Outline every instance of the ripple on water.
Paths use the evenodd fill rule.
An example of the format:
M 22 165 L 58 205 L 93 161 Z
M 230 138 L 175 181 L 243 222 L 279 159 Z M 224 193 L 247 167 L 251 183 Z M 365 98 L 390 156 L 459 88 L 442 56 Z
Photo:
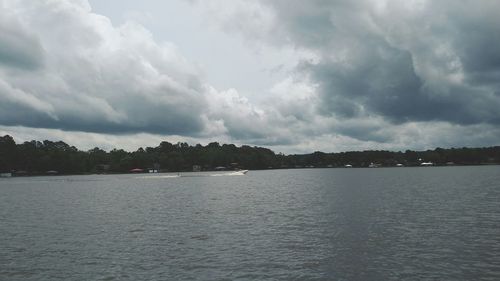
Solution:
M 500 280 L 500 195 L 498 166 L 485 167 L 456 167 L 420 169 L 326 169 L 254 171 L 244 176 L 224 177 L 137 178 L 133 175 L 84 176 L 74 177 L 9 179 L 0 183 L 0 280 L 404 280 L 443 280 Z

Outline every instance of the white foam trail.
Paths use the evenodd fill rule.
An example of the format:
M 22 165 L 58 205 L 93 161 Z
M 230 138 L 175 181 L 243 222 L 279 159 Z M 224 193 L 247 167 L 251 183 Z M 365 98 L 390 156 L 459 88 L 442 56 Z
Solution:
M 237 171 L 235 172 L 226 173 L 218 174 L 212 174 L 209 176 L 241 176 L 245 175 L 246 172 L 241 171 Z
M 170 178 L 177 178 L 182 176 L 180 175 L 163 175 L 161 176 L 147 176 L 135 177 L 138 179 L 153 179 Z

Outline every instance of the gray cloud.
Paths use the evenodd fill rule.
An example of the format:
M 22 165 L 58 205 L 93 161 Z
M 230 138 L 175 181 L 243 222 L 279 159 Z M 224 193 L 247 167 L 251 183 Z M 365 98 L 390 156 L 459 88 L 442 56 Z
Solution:
M 38 1 L 28 8 L 18 1 L 4 1 L 8 8 L 0 10 L 0 99 L 0 123 L 4 125 L 16 125 L 40 128 L 51 128 L 67 130 L 118 134 L 144 132 L 164 134 L 196 135 L 201 133 L 206 125 L 201 116 L 207 112 L 205 88 L 196 68 L 180 55 L 173 45 L 154 42 L 150 33 L 141 26 L 131 23 L 114 28 L 107 18 L 90 13 L 90 8 L 85 1 L 75 2 Z
M 38 68 L 42 65 L 43 61 L 44 52 L 38 39 L 35 35 L 31 34 L 23 28 L 22 24 L 10 15 L 8 13 L 4 13 L 0 20 L 0 64 L 10 67 L 30 70 Z
M 270 33 L 259 36 L 262 42 L 278 46 L 290 44 L 299 49 L 305 49 L 314 54 L 315 58 L 300 63 L 296 69 L 299 75 L 307 76 L 318 88 L 320 98 L 317 104 L 318 114 L 340 118 L 376 115 L 384 117 L 395 124 L 414 121 L 443 121 L 459 124 L 500 124 L 499 98 L 500 84 L 498 79 L 500 72 L 500 21 L 496 11 L 500 10 L 500 3 L 492 1 L 362 1 L 318 1 L 261 1 L 262 6 L 266 6 L 273 16 L 272 27 L 261 29 Z M 256 28 L 260 25 L 250 21 Z M 241 32 L 248 32 L 248 27 Z
M 279 71 L 290 74 L 288 78 L 278 82 L 266 93 L 259 93 L 259 102 L 249 97 L 247 89 L 218 90 L 206 82 L 198 67 L 182 56 L 175 46 L 167 42 L 158 42 L 143 26 L 130 22 L 114 27 L 108 18 L 92 13 L 88 1 L 37 1 L 28 6 L 18 1 L 0 0 L 0 126 L 10 126 L 22 134 L 27 134 L 23 127 L 37 128 L 39 134 L 63 135 L 62 130 L 73 140 L 85 135 L 100 139 L 95 133 L 101 134 L 107 145 L 113 140 L 121 143 L 132 134 L 145 133 L 144 139 L 155 140 L 158 135 L 179 135 L 191 140 L 221 140 L 286 148 L 292 151 L 335 150 L 381 148 L 425 148 L 429 146 L 494 144 L 499 135 L 500 115 L 500 48 L 500 18 L 496 16 L 500 4 L 493 1 L 426 1 L 367 0 L 357 1 L 284 0 L 270 1 L 193 1 L 205 9 L 206 15 L 229 33 L 238 32 L 259 51 L 272 49 L 297 54 L 296 64 L 289 62 Z

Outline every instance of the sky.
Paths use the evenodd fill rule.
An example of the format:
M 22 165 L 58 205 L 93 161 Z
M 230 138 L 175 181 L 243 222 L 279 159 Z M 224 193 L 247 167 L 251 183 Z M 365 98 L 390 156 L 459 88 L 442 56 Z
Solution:
M 88 0 L 0 0 L 0 135 L 10 134 L 18 143 L 34 139 L 62 140 L 83 150 L 98 146 L 105 149 L 122 148 L 131 151 L 141 147 L 156 146 L 162 141 L 207 144 L 211 141 L 262 146 L 284 153 L 332 152 L 375 149 L 399 150 L 500 145 L 500 1 L 478 0 L 447 0 L 437 1 L 415 0 L 328 0 L 170 0 L 166 1 Z

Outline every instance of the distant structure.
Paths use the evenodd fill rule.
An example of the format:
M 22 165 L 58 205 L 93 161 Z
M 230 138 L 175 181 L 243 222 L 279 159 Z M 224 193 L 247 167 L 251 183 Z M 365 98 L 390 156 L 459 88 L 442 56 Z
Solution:
M 153 163 L 152 167 L 148 168 L 147 169 L 148 173 L 159 173 L 160 171 L 160 164 L 158 163 Z
M 347 164 L 343 166 L 346 168 L 352 168 L 352 165 L 351 164 Z
M 95 168 L 98 173 L 105 173 L 109 172 L 109 171 L 111 167 L 111 165 L 107 164 L 100 164 L 96 165 L 96 168 Z
M 159 163 L 154 163 L 153 165 L 153 169 L 158 171 L 159 173 L 161 166 Z
M 12 177 L 12 173 L 8 172 L 9 173 L 0 173 L 0 178 L 8 178 Z
M 201 170 L 201 166 L 199 165 L 193 165 L 192 167 L 192 171 L 195 172 L 200 172 Z

